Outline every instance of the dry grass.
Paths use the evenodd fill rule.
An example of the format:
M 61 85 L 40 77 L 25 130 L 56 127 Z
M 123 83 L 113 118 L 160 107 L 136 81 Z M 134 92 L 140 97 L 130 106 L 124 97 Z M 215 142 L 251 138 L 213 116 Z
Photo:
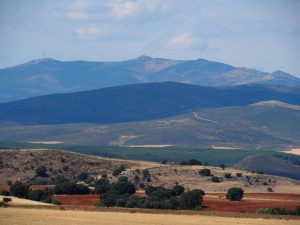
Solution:
M 227 192 L 228 188 L 235 187 L 239 187 L 243 188 L 245 192 L 249 193 L 253 192 L 256 193 L 260 193 L 267 192 L 267 187 L 271 187 L 275 193 L 294 193 L 300 194 L 300 185 L 296 182 L 289 178 L 273 176 L 271 175 L 261 175 L 249 172 L 228 168 L 224 170 L 218 167 L 198 166 L 189 166 L 169 165 L 171 166 L 159 167 L 154 167 L 149 169 L 150 173 L 151 173 L 152 181 L 155 185 L 172 186 L 177 182 L 187 188 L 192 189 L 199 188 L 207 192 Z M 202 176 L 198 174 L 198 171 L 204 168 L 209 168 L 214 176 L 223 177 L 224 181 L 219 183 L 215 183 L 211 182 L 211 177 L 207 176 Z M 252 182 L 252 185 L 245 185 L 245 176 L 250 176 L 254 181 L 258 176 L 261 182 Z M 224 178 L 224 173 L 231 173 L 234 178 L 230 179 Z M 277 182 L 267 185 L 263 185 L 264 181 L 268 183 L 270 179 Z M 242 173 L 243 177 L 235 177 L 236 173 Z
M 235 218 L 200 215 L 181 215 L 159 214 L 134 213 L 114 212 L 92 212 L 82 211 L 42 209 L 7 208 L 3 209 L 0 209 L 0 224 L 6 225 L 10 224 L 21 225 L 39 225 L 43 224 L 48 225 L 70 225 L 68 224 L 77 225 L 81 224 L 92 225 L 96 224 L 107 225 L 133 225 L 137 224 L 158 225 L 183 225 L 181 224 L 190 225 L 229 225 L 233 224 L 246 225 L 279 225 L 283 224 L 288 225 L 294 225 L 299 224 L 299 220 L 288 219 L 290 220 L 277 219 L 249 218 Z
M 116 159 L 112 159 L 87 155 L 64 151 L 40 149 L 27 149 L 25 150 L 1 150 L 0 155 L 0 161 L 4 165 L 0 169 L 0 183 L 5 184 L 9 180 L 13 181 L 20 180 L 26 182 L 35 176 L 35 169 L 39 166 L 44 165 L 48 170 L 48 174 L 52 177 L 63 174 L 66 178 L 72 178 L 83 172 L 96 176 L 104 174 L 111 175 L 112 171 L 120 165 L 124 165 L 126 169 L 134 169 L 138 168 L 141 169 L 160 165 L 161 164 L 150 162 Z
M 43 205 L 47 206 L 52 204 L 49 204 L 36 201 L 29 200 L 27 199 L 23 199 L 11 196 L 7 196 L 12 199 L 11 203 L 10 201 L 9 204 L 10 205 L 20 206 L 27 205 L 25 206 L 30 205 L 38 206 Z M 1 196 L 0 194 L 0 201 L 1 201 L 3 197 L 7 197 L 5 196 Z

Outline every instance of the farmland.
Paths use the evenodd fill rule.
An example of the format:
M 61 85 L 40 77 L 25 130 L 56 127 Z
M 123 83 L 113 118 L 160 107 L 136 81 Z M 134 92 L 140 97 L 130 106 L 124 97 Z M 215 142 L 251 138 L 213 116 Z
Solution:
M 204 196 L 203 207 L 203 211 L 226 212 L 240 212 L 255 213 L 258 209 L 271 207 L 275 207 L 286 208 L 290 210 L 294 210 L 298 206 L 300 205 L 300 194 L 288 194 L 266 193 L 246 193 L 242 201 L 237 202 L 235 201 L 230 201 L 225 198 L 225 193 L 208 193 Z M 99 199 L 99 195 L 74 195 L 70 196 L 64 195 L 59 196 L 54 196 L 54 198 L 59 200 L 63 205 L 70 205 L 78 207 L 83 206 L 93 206 Z M 138 195 L 143 197 L 143 194 L 139 192 Z
M 23 209 L 7 208 L 0 210 L 0 224 L 7 225 L 9 224 L 22 225 L 26 224 L 37 225 L 43 224 L 48 225 L 66 225 L 68 224 L 77 225 L 81 224 L 92 225 L 98 224 L 105 225 L 117 224 L 122 225 L 148 224 L 155 225 L 183 225 L 181 224 L 190 225 L 229 225 L 233 224 L 246 225 L 279 225 L 283 224 L 288 225 L 295 225 L 299 224 L 299 220 L 293 219 L 274 219 L 252 218 L 240 218 L 199 215 L 178 215 L 172 214 L 172 216 L 165 214 L 154 214 L 122 212 L 92 212 L 82 211 L 42 209 Z

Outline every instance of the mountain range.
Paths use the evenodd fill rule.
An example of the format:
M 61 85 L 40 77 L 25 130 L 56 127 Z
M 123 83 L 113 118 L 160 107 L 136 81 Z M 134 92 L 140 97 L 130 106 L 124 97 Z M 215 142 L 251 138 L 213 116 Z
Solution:
M 282 71 L 276 71 L 272 73 L 263 72 L 247 68 L 242 68 L 231 66 L 226 64 L 202 59 L 192 60 L 177 60 L 158 58 L 152 58 L 148 56 L 141 56 L 134 59 L 116 62 L 99 62 L 77 61 L 70 61 L 66 62 L 48 58 L 36 60 L 20 65 L 3 69 L 0 70 L 0 102 L 7 102 L 42 95 L 58 93 L 74 92 L 130 84 L 171 81 L 206 86 L 216 86 L 214 87 L 252 84 L 284 85 L 291 86 L 300 86 L 300 79 Z

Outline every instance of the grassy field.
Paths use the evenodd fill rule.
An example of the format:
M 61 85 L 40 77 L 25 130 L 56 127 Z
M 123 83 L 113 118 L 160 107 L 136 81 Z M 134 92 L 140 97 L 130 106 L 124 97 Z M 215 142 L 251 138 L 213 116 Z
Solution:
M 8 225 L 12 224 L 17 225 L 70 225 L 68 224 L 77 225 L 81 224 L 90 225 L 98 224 L 105 225 L 133 225 L 137 224 L 166 225 L 212 225 L 230 225 L 234 224 L 245 225 L 279 225 L 283 224 L 288 225 L 299 225 L 299 220 L 274 219 L 252 218 L 236 218 L 200 215 L 181 215 L 159 214 L 132 213 L 116 212 L 92 212 L 82 211 L 62 210 L 40 209 L 7 208 L 0 209 L 0 224 L 4 225 Z
M 6 142 L 0 142 L 0 149 L 15 148 L 28 148 L 63 149 L 69 151 L 80 153 L 105 157 L 129 159 L 134 160 L 139 160 L 159 162 L 166 160 L 173 162 L 177 162 L 186 161 L 195 158 L 205 163 L 206 161 L 212 165 L 220 165 L 221 163 L 230 166 L 241 161 L 249 156 L 263 154 L 286 154 L 273 151 L 257 150 L 236 150 L 220 149 L 198 148 L 189 148 L 167 147 L 162 148 L 148 147 L 122 147 L 100 146 L 85 146 L 75 145 L 53 144 L 40 144 L 28 143 Z
M 41 205 L 42 207 L 43 205 L 46 206 L 52 205 L 51 204 L 35 201 L 27 200 L 29 199 L 24 199 L 12 196 L 8 196 L 13 200 L 8 204 L 16 206 L 30 205 L 37 206 Z M 7 196 L 4 196 L 0 195 L 0 201 L 2 201 L 2 198 Z

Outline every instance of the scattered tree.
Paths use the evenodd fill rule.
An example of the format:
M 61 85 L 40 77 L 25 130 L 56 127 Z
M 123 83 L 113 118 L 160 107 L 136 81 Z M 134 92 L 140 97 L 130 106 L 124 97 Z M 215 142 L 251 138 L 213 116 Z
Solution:
M 112 174 L 113 176 L 117 176 L 125 170 L 125 167 L 122 165 L 119 166 L 119 167 L 114 170 Z
M 238 177 L 242 177 L 243 176 L 242 173 L 236 173 L 237 178 Z
M 206 168 L 202 169 L 198 172 L 198 173 L 203 176 L 211 176 L 211 170 Z
M 244 193 L 243 189 L 236 187 L 228 189 L 226 196 L 226 198 L 232 201 L 240 201 L 243 197 Z
M 212 182 L 217 183 L 221 182 L 220 178 L 215 176 L 214 175 L 211 179 Z
M 227 180 L 228 179 L 232 178 L 231 173 L 225 173 L 224 176 Z
M 179 208 L 182 209 L 193 209 L 201 204 L 203 200 L 204 191 L 196 189 L 195 190 L 189 191 L 186 192 L 181 195 L 179 199 Z
M 182 186 L 177 184 L 178 185 L 175 185 L 172 189 L 172 194 L 175 196 L 180 196 L 185 190 L 186 189 Z
M 79 180 L 83 181 L 87 179 L 89 175 L 88 174 L 88 173 L 83 172 L 78 175 L 78 180 Z
M 21 182 L 17 181 L 11 185 L 10 191 L 11 195 L 22 198 L 27 198 L 28 196 L 29 191 L 29 187 L 25 184 L 24 184 Z
M 48 169 L 44 166 L 39 166 L 35 171 L 37 176 L 42 177 L 48 177 L 47 170 Z

